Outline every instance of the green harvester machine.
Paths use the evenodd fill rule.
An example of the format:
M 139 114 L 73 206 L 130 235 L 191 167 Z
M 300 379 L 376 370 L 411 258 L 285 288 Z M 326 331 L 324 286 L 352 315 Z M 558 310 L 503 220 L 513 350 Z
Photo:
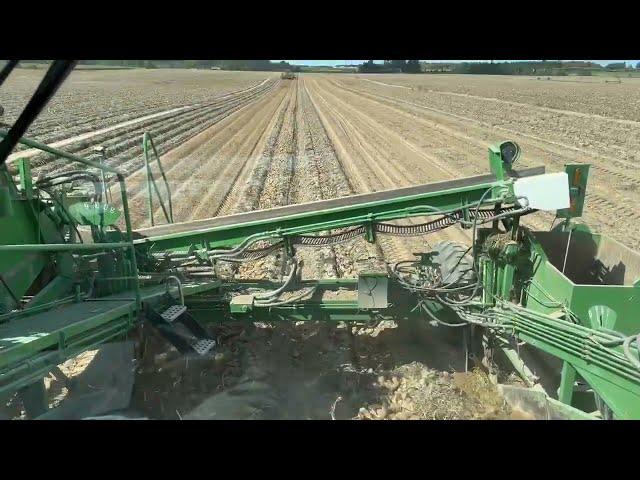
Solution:
M 428 329 L 458 329 L 490 372 L 498 358 L 507 359 L 531 391 L 544 391 L 550 405 L 561 406 L 570 418 L 640 419 L 640 254 L 574 220 L 582 215 L 589 169 L 585 164 L 568 164 L 565 171 L 547 174 L 543 167 L 515 170 L 520 148 L 512 141 L 489 148 L 490 174 L 176 224 L 170 207 L 157 195 L 167 222 L 136 230 L 132 229 L 124 175 L 104 161 L 92 160 L 52 148 L 25 137 L 26 130 L 73 68 L 73 61 L 54 61 L 14 126 L 0 132 L 0 394 L 18 392 L 31 418 L 45 413 L 43 379 L 58 365 L 84 351 L 124 338 L 144 322 L 184 354 L 211 355 L 218 345 L 206 326 L 218 322 L 306 321 L 365 322 L 384 320 L 419 323 Z M 466 229 L 472 240 L 468 246 L 445 242 L 380 271 L 361 272 L 357 278 L 301 280 L 297 251 L 352 241 L 376 242 L 378 236 L 421 236 L 452 227 Z M 251 262 L 279 251 L 288 267 L 280 283 L 263 280 L 231 280 L 220 274 L 221 265 Z M 19 143 L 69 161 L 68 168 L 34 179 L 28 158 L 15 158 L 10 167 L 5 160 Z M 521 224 L 521 218 L 541 210 L 553 211 L 560 222 L 549 231 L 535 231 Z M 546 392 L 533 371 L 535 358 L 546 358 L 555 369 L 556 389 Z M 150 215 L 153 192 L 160 193 L 149 167 L 149 153 L 156 152 L 150 136 L 145 134 L 144 147 L 148 175 Z M 110 197 L 112 185 L 120 197 L 120 208 L 115 208 Z M 1 84 L 16 63 L 8 62 L 0 77 Z

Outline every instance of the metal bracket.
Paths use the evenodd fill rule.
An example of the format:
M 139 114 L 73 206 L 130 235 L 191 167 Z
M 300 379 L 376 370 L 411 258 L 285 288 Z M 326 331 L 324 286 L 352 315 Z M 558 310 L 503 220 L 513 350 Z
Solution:
M 388 307 L 388 278 L 385 273 L 371 272 L 362 272 L 358 278 L 358 309 L 382 309 Z

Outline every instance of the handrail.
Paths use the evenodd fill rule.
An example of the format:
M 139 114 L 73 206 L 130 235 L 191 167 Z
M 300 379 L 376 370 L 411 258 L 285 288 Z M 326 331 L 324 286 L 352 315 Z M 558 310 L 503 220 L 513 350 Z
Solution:
M 119 171 L 114 168 L 107 165 L 100 165 L 100 164 L 71 153 L 66 152 L 39 142 L 35 140 L 25 137 L 21 137 L 18 143 L 47 152 L 56 156 L 81 163 L 94 168 L 110 172 L 118 175 L 122 175 Z M 6 137 L 9 132 L 5 129 L 0 129 L 0 136 Z
M 137 280 L 138 272 L 135 249 L 133 242 L 132 227 L 126 191 L 125 178 L 123 174 L 115 168 L 86 159 L 77 155 L 60 150 L 26 137 L 21 137 L 17 142 L 30 147 L 38 149 L 62 158 L 80 163 L 93 168 L 114 173 L 120 185 L 121 198 L 126 229 L 126 242 L 121 242 L 122 248 L 127 248 L 130 250 L 132 274 L 135 278 L 134 285 L 137 307 L 141 308 L 141 298 L 139 281 Z M 40 244 L 38 245 L 6 245 L 4 250 L 11 250 L 17 247 L 23 250 L 36 249 L 60 251 L 60 249 L 77 250 L 88 250 L 89 248 L 74 244 L 63 244 L 70 246 L 66 247 L 60 244 Z M 0 129 L 0 137 L 6 137 L 9 132 L 5 129 Z M 93 247 L 98 249 L 101 247 Z
M 171 192 L 166 176 L 161 164 L 160 157 L 157 152 L 156 148 L 150 133 L 146 131 L 143 136 L 143 150 L 147 175 L 148 205 L 150 222 L 153 227 L 155 224 L 153 212 L 153 198 L 151 188 L 152 183 L 158 198 L 166 219 L 168 223 L 174 223 L 173 216 Z M 151 145 L 153 152 L 164 182 L 165 187 L 167 191 L 169 209 L 168 213 L 165 206 L 154 178 L 151 172 L 148 145 Z
M 93 251 L 108 250 L 120 248 L 130 248 L 132 244 L 125 242 L 113 242 L 109 243 L 84 243 L 30 244 L 0 244 L 0 252 L 7 251 L 47 252 L 84 251 Z

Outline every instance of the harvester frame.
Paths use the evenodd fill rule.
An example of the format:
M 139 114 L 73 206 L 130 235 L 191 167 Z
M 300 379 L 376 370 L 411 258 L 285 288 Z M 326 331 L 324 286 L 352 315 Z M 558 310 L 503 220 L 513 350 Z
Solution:
M 549 232 L 538 232 L 521 225 L 521 218 L 537 211 L 521 193 L 525 180 L 544 186 L 553 180 L 539 167 L 516 171 L 512 166 L 520 151 L 514 142 L 504 142 L 488 150 L 491 174 L 177 224 L 167 212 L 164 224 L 133 230 L 128 206 L 125 176 L 110 166 L 56 149 L 24 137 L 19 123 L 10 130 L 1 130 L 0 159 L 0 297 L 0 392 L 20 391 L 34 418 L 43 413 L 43 377 L 69 357 L 121 337 L 146 320 L 180 351 L 206 355 L 216 350 L 216 341 L 205 326 L 214 321 L 307 321 L 354 322 L 389 319 L 401 322 L 429 322 L 436 328 L 460 328 L 470 340 L 470 351 L 475 337 L 488 370 L 493 369 L 495 352 L 502 352 L 529 387 L 542 388 L 518 350 L 523 342 L 563 362 L 558 392 L 548 392 L 573 411 L 584 405 L 590 417 L 640 418 L 640 316 L 640 255 L 572 220 L 583 213 L 589 165 L 567 164 L 564 174 L 568 208 L 555 209 L 562 222 Z M 297 249 L 361 240 L 375 242 L 379 235 L 424 235 L 454 226 L 472 231 L 472 245 L 465 251 L 473 267 L 463 276 L 435 261 L 433 252 L 421 252 L 416 258 L 383 271 L 363 272 L 356 278 L 301 280 L 296 259 Z M 95 192 L 59 191 L 53 187 L 82 179 L 80 174 L 33 180 L 28 159 L 17 159 L 18 177 L 14 178 L 5 161 L 12 148 L 11 139 L 106 174 L 90 174 Z M 219 264 L 249 262 L 280 251 L 290 270 L 282 282 L 228 279 L 218 273 Z M 119 183 L 124 227 L 118 228 L 119 212 L 106 202 L 105 183 Z M 589 403 L 578 390 L 577 379 L 588 385 Z M 149 203 L 158 188 L 148 173 Z M 425 218 L 421 224 L 397 224 L 409 218 Z M 65 68 L 55 62 L 49 80 Z M 153 142 L 144 135 L 145 154 Z M 178 295 L 170 292 L 173 284 L 178 285 Z M 341 292 L 338 298 L 325 292 Z

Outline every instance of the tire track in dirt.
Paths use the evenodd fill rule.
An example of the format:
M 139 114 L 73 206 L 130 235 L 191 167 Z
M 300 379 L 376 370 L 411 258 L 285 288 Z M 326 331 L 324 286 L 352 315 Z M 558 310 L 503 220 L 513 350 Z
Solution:
M 226 143 L 231 138 L 229 134 L 242 128 L 244 122 L 251 118 L 252 113 L 266 102 L 273 98 L 274 93 L 258 99 L 230 112 L 208 127 L 163 155 L 159 152 L 164 170 L 168 180 L 172 185 L 172 191 L 175 202 L 177 200 L 176 189 L 182 186 L 184 179 L 188 178 L 187 173 L 197 166 L 194 162 L 202 159 L 198 154 L 206 151 L 210 154 L 214 153 Z M 145 209 L 140 205 L 147 202 L 146 168 L 144 166 L 127 176 L 126 180 L 130 207 L 135 211 L 140 212 Z M 156 162 L 151 162 L 152 173 L 164 196 L 165 191 Z M 114 204 L 120 205 L 119 187 L 116 185 L 111 187 Z M 192 169 L 188 169 L 189 163 L 193 164 Z M 155 195 L 153 203 L 158 203 Z
M 258 196 L 254 198 L 251 207 L 262 210 L 317 199 L 318 191 L 312 177 L 308 176 L 308 162 L 301 147 L 304 126 L 301 122 L 301 103 L 299 81 L 291 81 L 287 104 L 282 119 L 268 154 L 262 158 L 266 163 L 261 173 L 266 171 L 266 175 L 258 175 L 265 180 Z M 338 274 L 335 267 L 335 258 L 328 254 L 328 249 L 316 249 L 298 248 L 296 253 L 301 269 L 302 279 L 322 278 L 327 276 L 334 277 Z M 277 277 L 285 273 L 284 257 L 278 254 L 244 266 L 240 274 L 251 277 Z
M 390 188 L 393 182 L 383 171 L 371 171 L 378 165 L 371 162 L 371 158 L 366 156 L 366 152 L 361 149 L 362 144 L 355 145 L 356 136 L 349 124 L 345 123 L 336 111 L 329 105 L 325 99 L 314 90 L 315 82 L 311 81 L 308 91 L 311 100 L 335 149 L 336 153 L 340 158 L 343 170 L 347 175 L 353 188 L 354 193 L 363 193 Z M 412 253 L 409 248 L 397 239 L 382 236 L 377 238 L 377 243 L 382 251 L 384 258 L 388 260 L 406 258 Z
M 105 133 L 66 148 L 68 152 L 86 156 L 93 156 L 93 146 L 98 145 L 103 146 L 107 153 L 107 164 L 120 170 L 125 174 L 129 174 L 142 165 L 142 134 L 146 131 L 151 131 L 159 154 L 163 154 L 174 146 L 179 145 L 185 141 L 237 111 L 266 95 L 277 86 L 277 81 L 255 91 L 215 101 L 204 107 L 179 112 L 168 118 L 155 118 L 117 131 Z M 33 158 L 34 168 L 38 175 L 44 175 L 52 171 L 63 171 L 75 168 L 67 165 L 60 168 L 59 162 L 53 161 L 54 156 L 43 154 Z
M 265 128 L 283 96 L 282 89 L 277 89 L 273 94 L 245 106 L 163 156 L 161 160 L 171 189 L 174 206 L 174 220 L 184 221 L 195 216 L 197 207 L 199 216 L 206 209 L 209 213 L 206 217 L 214 216 L 226 195 L 235 182 L 228 183 L 234 169 L 239 170 L 248 158 L 246 148 L 252 142 L 256 147 L 261 133 Z M 127 188 L 130 193 L 130 207 L 138 225 L 147 225 L 145 215 L 147 198 L 146 171 L 143 167 L 127 178 Z M 161 208 L 156 208 L 156 218 L 162 218 Z M 225 181 L 215 181 L 222 175 Z M 154 178 L 159 179 L 159 175 L 154 172 Z M 201 201 L 209 195 L 207 202 Z M 153 202 L 158 205 L 157 198 Z
M 295 173 L 292 203 L 300 203 L 340 197 L 355 193 L 343 171 L 334 149 L 311 101 L 304 78 L 299 76 L 298 105 L 298 116 L 297 121 L 299 133 L 298 137 L 297 160 L 298 167 Z M 381 253 L 375 244 L 369 244 L 362 239 L 320 249 L 319 260 L 325 271 L 325 276 L 334 277 L 355 277 L 358 270 L 384 270 Z M 299 247 L 299 252 L 312 249 Z M 330 232 L 319 232 L 324 235 Z
M 360 111 L 347 101 L 337 97 L 317 82 L 316 86 L 319 90 L 320 96 L 340 110 L 338 116 L 344 124 L 352 124 L 352 131 L 350 135 L 357 137 L 363 134 L 367 135 L 367 139 L 361 139 L 360 146 L 365 148 L 369 146 L 378 145 L 370 154 L 369 160 L 357 168 L 366 168 L 370 165 L 382 164 L 385 173 L 390 172 L 395 173 L 395 178 L 388 176 L 381 176 L 385 181 L 380 185 L 371 184 L 368 188 L 372 191 L 435 181 L 451 178 L 456 176 L 448 166 L 434 157 L 426 153 L 421 147 L 410 142 L 402 135 L 397 134 L 395 130 L 387 127 L 375 121 L 368 111 Z M 432 242 L 447 239 L 464 243 L 469 243 L 470 238 L 467 232 L 454 227 L 426 236 L 404 238 L 403 240 L 396 239 L 396 244 L 399 240 L 405 245 L 404 249 L 410 256 L 415 252 L 424 251 L 424 241 L 428 245 Z M 422 223 L 422 219 L 409 219 L 405 222 L 413 224 Z M 351 118 L 346 120 L 345 115 Z
M 278 120 L 267 144 L 265 154 L 261 155 L 251 173 L 244 197 L 234 210 L 237 212 L 268 209 L 288 204 L 291 184 L 295 169 L 294 156 L 296 152 L 297 136 L 296 114 L 297 108 L 297 82 L 284 82 L 286 90 L 285 105 L 278 116 Z M 282 254 L 276 254 L 240 266 L 240 275 L 246 278 L 278 278 L 285 274 L 286 265 Z M 307 258 L 303 258 L 306 267 Z M 303 268 L 304 273 L 309 268 Z
M 617 218 L 616 211 L 620 209 L 638 225 L 640 217 L 637 207 L 640 192 L 636 191 L 636 185 L 640 185 L 640 180 L 633 176 L 602 166 L 601 160 L 592 159 L 593 170 L 587 195 L 588 199 L 584 217 L 586 222 L 628 245 L 633 246 L 640 245 L 634 238 L 638 238 L 640 230 L 632 225 L 632 235 L 626 227 L 624 232 L 611 228 L 614 224 L 610 219 Z M 490 144 L 488 140 L 495 137 L 491 127 L 469 118 L 461 118 L 457 115 L 439 111 L 432 112 L 432 108 L 411 102 L 407 111 L 407 101 L 347 88 L 332 82 L 337 87 L 393 109 L 395 114 L 409 118 L 418 123 L 426 130 L 441 132 L 435 136 L 448 137 L 450 142 L 459 144 L 453 150 L 461 153 L 478 150 L 473 145 L 486 147 Z M 528 158 L 536 157 L 548 159 L 548 163 L 563 171 L 565 163 L 584 162 L 585 158 L 555 146 L 547 141 L 530 140 L 525 134 L 525 139 L 515 138 L 523 146 L 527 156 L 520 162 L 524 165 L 539 164 L 539 160 L 531 162 Z M 619 187 L 631 189 L 631 196 L 628 191 L 622 192 L 600 181 L 598 169 L 619 180 Z M 475 173 L 486 170 L 480 168 L 477 154 L 466 155 L 465 165 L 475 166 Z M 539 213 L 541 219 L 538 223 L 531 216 L 527 220 L 528 224 L 535 223 L 537 228 L 542 228 L 542 224 L 550 223 L 552 215 Z M 470 170 L 467 167 L 460 171 Z
M 228 158 L 230 159 L 218 179 L 217 184 L 205 188 L 206 194 L 193 213 L 189 216 L 190 220 L 205 218 L 218 215 L 226 205 L 235 205 L 238 195 L 232 195 L 232 192 L 240 192 L 255 164 L 258 158 L 258 153 L 263 151 L 269 134 L 273 127 L 277 112 L 283 108 L 287 96 L 279 94 L 276 100 L 261 108 L 260 113 L 250 119 L 245 128 L 249 129 L 249 134 L 237 150 L 232 143 L 228 143 L 223 150 L 216 155 L 224 162 Z M 212 169 L 218 165 L 211 165 Z
M 247 110 L 244 115 L 235 122 L 238 129 L 224 128 L 224 136 L 229 135 L 220 146 L 214 145 L 215 153 L 211 154 L 206 151 L 199 153 L 198 169 L 191 175 L 182 178 L 182 196 L 190 200 L 182 200 L 181 218 L 192 220 L 216 216 L 221 208 L 232 189 L 237 188 L 238 180 L 244 168 L 251 168 L 256 160 L 255 151 L 259 146 L 260 140 L 265 138 L 265 131 L 270 124 L 275 112 L 280 108 L 284 97 L 283 92 L 278 92 L 272 99 L 256 104 L 255 108 Z
M 370 126 L 363 117 L 353 117 L 353 112 L 345 111 L 346 106 L 320 91 L 316 82 L 312 80 L 310 91 L 311 98 L 337 151 L 342 158 L 342 164 L 351 177 L 357 193 L 390 189 L 412 184 L 409 178 L 398 167 L 398 150 L 397 145 L 389 147 L 387 132 L 376 131 L 371 133 Z M 413 253 L 425 250 L 425 240 L 428 244 L 427 236 L 398 238 L 381 235 L 377 239 L 387 262 L 413 258 Z M 430 234 L 430 239 L 447 238 L 446 234 L 451 235 L 448 231 L 444 231 L 435 236 Z M 420 222 L 409 218 L 405 223 L 415 224 Z M 415 157 L 415 151 L 409 154 Z M 353 177 L 352 172 L 359 172 Z M 340 127 L 334 130 L 333 125 Z
M 593 119 L 625 125 L 630 125 L 635 127 L 640 126 L 640 122 L 622 118 L 610 117 L 602 115 L 554 108 L 502 99 L 494 97 L 489 97 L 464 93 L 427 89 L 425 91 L 431 94 L 471 99 L 471 100 L 489 102 L 501 105 L 513 106 L 542 112 L 566 115 L 582 118 Z M 389 87 L 404 88 L 410 90 L 415 90 L 415 88 L 401 85 L 379 82 L 367 79 L 361 79 L 366 81 Z
M 408 148 L 419 157 L 417 166 L 412 165 L 412 172 L 422 173 L 414 183 L 421 183 L 431 181 L 458 178 L 462 175 L 469 176 L 487 173 L 486 165 L 478 166 L 479 149 L 473 147 L 473 139 L 451 130 L 444 130 L 436 123 L 423 119 L 403 110 L 365 98 L 357 98 L 350 92 L 343 92 L 335 82 L 329 83 L 337 87 L 332 93 L 338 101 L 357 112 L 366 112 L 366 117 L 376 126 L 368 128 L 376 128 L 383 135 L 396 138 L 396 141 Z M 455 241 L 470 240 L 468 231 L 463 231 L 456 229 L 448 229 L 441 234 Z M 529 225 L 540 228 L 549 224 L 552 218 L 540 221 L 528 216 Z M 432 169 L 427 167 L 437 167 L 441 175 L 435 177 Z M 478 146 L 487 148 L 490 143 L 476 142 Z
M 640 187 L 640 181 L 637 176 L 616 170 L 612 170 L 608 165 L 615 165 L 621 169 L 638 167 L 635 163 L 622 160 L 616 157 L 605 155 L 594 151 L 555 141 L 535 135 L 501 126 L 494 123 L 488 123 L 478 119 L 449 112 L 430 106 L 393 97 L 386 96 L 347 87 L 335 81 L 329 81 L 339 89 L 351 92 L 376 101 L 383 104 L 385 99 L 388 104 L 402 105 L 421 110 L 423 114 L 427 111 L 433 112 L 438 119 L 438 123 L 451 123 L 450 119 L 458 120 L 462 123 L 476 125 L 482 127 L 487 131 L 483 138 L 494 136 L 492 130 L 498 130 L 519 136 L 544 145 L 543 149 L 562 155 L 574 155 L 576 159 L 586 157 L 591 160 L 594 168 L 602 170 L 608 174 L 616 175 Z M 453 132 L 464 132 L 465 129 L 460 129 L 458 124 L 454 124 L 456 129 L 448 129 Z M 445 116 L 445 118 L 438 116 L 438 114 Z
M 104 134 L 118 130 L 150 120 L 186 110 L 190 112 L 205 108 L 225 99 L 236 97 L 240 95 L 254 91 L 259 91 L 268 80 L 267 78 L 263 82 L 241 90 L 224 94 L 216 97 L 212 102 L 208 102 L 183 106 L 157 112 L 147 112 L 144 116 L 136 117 L 114 125 L 110 125 L 93 131 L 79 132 L 70 137 L 68 135 L 74 130 L 71 128 L 66 128 L 64 134 L 66 138 L 56 140 L 51 137 L 46 137 L 42 139 L 43 143 L 47 143 L 54 148 L 59 148 Z M 10 162 L 17 158 L 29 158 L 41 153 L 39 149 L 27 149 L 9 156 L 7 161 Z M 95 119 L 102 118 L 96 115 Z M 38 136 L 44 136 L 41 132 Z

